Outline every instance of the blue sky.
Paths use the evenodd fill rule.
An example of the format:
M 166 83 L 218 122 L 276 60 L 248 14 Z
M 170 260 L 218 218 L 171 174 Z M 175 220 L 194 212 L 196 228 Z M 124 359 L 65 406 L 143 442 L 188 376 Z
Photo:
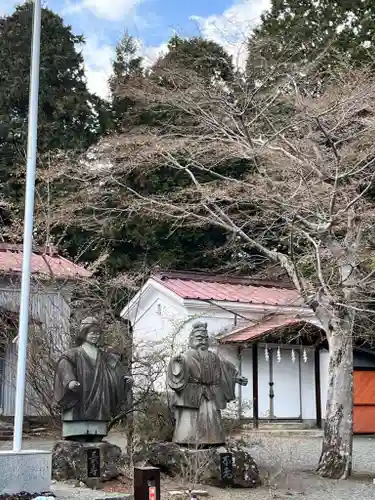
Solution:
M 89 88 L 103 97 L 108 93 L 107 80 L 110 73 L 115 44 L 126 29 L 138 39 L 140 52 L 148 63 L 152 63 L 166 48 L 166 44 L 171 35 L 175 32 L 182 36 L 190 36 L 198 34 L 222 44 L 234 57 L 238 64 L 242 66 L 244 59 L 244 43 L 250 30 L 258 21 L 261 13 L 269 6 L 270 0 L 44 0 L 44 5 L 59 13 L 67 24 L 72 25 L 74 33 L 85 35 L 86 45 L 83 50 Z M 13 0 L 0 0 L 0 14 L 10 13 L 18 2 Z

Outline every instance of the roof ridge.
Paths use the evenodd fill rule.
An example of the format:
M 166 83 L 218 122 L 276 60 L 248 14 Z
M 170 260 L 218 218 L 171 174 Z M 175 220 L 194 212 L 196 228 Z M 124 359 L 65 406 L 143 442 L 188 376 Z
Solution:
M 249 276 L 240 275 L 218 274 L 199 271 L 159 271 L 150 275 L 153 278 L 157 278 L 162 281 L 170 279 L 179 279 L 183 281 L 210 282 L 236 285 L 253 286 L 261 286 L 269 288 L 295 289 L 294 285 L 290 282 L 286 281 L 279 281 L 254 279 Z
M 300 323 L 304 323 L 307 326 L 314 328 L 320 328 L 312 322 L 310 322 L 308 317 L 300 316 L 299 314 L 295 315 L 283 314 L 274 314 L 276 315 L 265 316 L 253 324 L 249 320 L 249 323 L 224 334 L 218 338 L 218 342 L 222 343 L 249 342 L 260 339 L 268 335 L 270 331 L 278 331 L 291 325 L 296 325 Z

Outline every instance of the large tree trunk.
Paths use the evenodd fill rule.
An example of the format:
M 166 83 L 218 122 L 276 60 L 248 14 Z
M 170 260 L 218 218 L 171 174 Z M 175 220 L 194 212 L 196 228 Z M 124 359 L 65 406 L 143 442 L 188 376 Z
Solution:
M 318 468 L 318 472 L 321 476 L 336 479 L 347 479 L 351 473 L 352 459 L 353 424 L 353 347 L 351 318 L 344 314 L 345 318 L 331 322 L 331 327 L 335 328 L 327 335 L 329 343 L 329 373 L 328 377 L 329 383 L 327 397 L 326 417 L 324 431 L 322 452 Z

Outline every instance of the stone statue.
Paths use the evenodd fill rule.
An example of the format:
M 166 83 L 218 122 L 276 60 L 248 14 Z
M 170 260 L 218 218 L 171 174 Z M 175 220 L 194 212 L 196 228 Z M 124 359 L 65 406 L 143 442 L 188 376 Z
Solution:
M 55 375 L 54 392 L 55 399 L 62 411 L 63 429 L 63 438 L 78 441 L 99 441 L 108 434 L 108 423 L 111 419 L 121 408 L 125 400 L 127 383 L 132 382 L 125 375 L 124 365 L 121 361 L 121 356 L 113 352 L 106 352 L 98 347 L 101 337 L 100 324 L 96 318 L 89 317 L 82 322 L 77 339 L 77 346 L 69 350 L 62 355 L 58 362 Z
M 225 439 L 221 417 L 221 410 L 226 408 L 227 403 L 235 399 L 235 384 L 247 385 L 248 379 L 240 376 L 235 366 L 215 353 L 208 350 L 209 342 L 206 323 L 194 323 L 189 339 L 189 350 L 185 353 L 173 357 L 169 363 L 167 380 L 169 387 L 174 391 L 173 404 L 176 420 L 173 441 L 181 445 L 202 447 L 219 446 L 225 444 Z

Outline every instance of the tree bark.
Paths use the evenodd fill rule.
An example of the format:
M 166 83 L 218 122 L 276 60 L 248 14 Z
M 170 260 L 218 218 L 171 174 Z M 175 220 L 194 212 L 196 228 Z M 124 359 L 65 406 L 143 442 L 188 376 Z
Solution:
M 341 319 L 331 323 L 331 330 L 328 336 L 329 346 L 329 365 L 327 402 L 322 451 L 318 467 L 318 475 L 334 479 L 346 479 L 351 475 L 352 461 L 353 421 L 353 353 L 352 326 L 349 314 Z

